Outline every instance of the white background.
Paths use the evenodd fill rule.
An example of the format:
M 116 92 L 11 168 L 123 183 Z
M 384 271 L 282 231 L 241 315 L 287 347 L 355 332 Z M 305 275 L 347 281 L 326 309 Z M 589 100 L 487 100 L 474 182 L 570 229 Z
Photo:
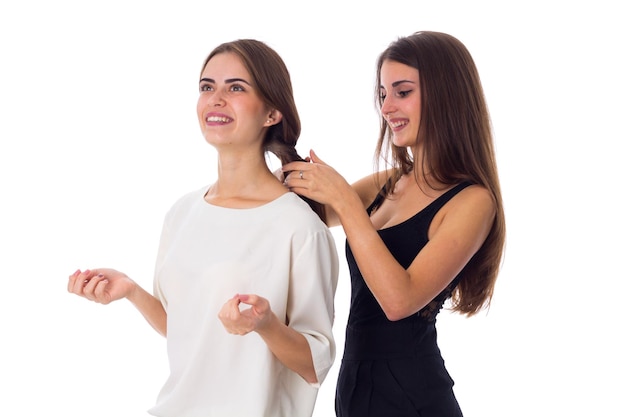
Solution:
M 440 344 L 466 417 L 519 416 L 623 415 L 624 371 L 624 241 L 623 156 L 625 104 L 624 14 L 617 9 L 618 1 L 541 1 L 511 2 L 403 0 L 388 2 L 338 1 L 107 1 L 4 1 L 0 7 L 0 337 L 0 416 L 145 416 L 167 374 L 165 343 L 126 301 L 102 307 L 66 293 L 67 276 L 78 268 L 116 267 L 151 289 L 152 270 L 163 215 L 175 198 L 216 178 L 215 155 L 200 135 L 195 112 L 197 81 L 202 60 L 216 44 L 247 36 L 265 41 L 280 53 L 290 69 L 303 125 L 298 151 L 305 156 L 312 147 L 351 182 L 371 172 L 378 122 L 373 103 L 376 56 L 396 37 L 420 30 L 446 31 L 466 43 L 479 68 L 493 121 L 508 227 L 506 256 L 491 310 L 469 320 L 443 311 L 439 321 Z M 342 229 L 333 229 L 343 264 L 336 298 L 338 358 L 318 396 L 316 417 L 333 416 L 333 395 L 349 301 L 349 289 Z

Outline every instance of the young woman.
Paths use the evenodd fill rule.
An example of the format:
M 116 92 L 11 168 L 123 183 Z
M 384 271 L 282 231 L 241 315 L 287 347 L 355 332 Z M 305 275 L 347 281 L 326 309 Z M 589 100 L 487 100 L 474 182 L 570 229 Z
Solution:
M 471 316 L 489 305 L 502 258 L 505 236 L 504 215 L 489 117 L 478 73 L 471 55 L 460 41 L 445 33 L 420 32 L 394 41 L 378 58 L 376 88 L 381 118 L 381 131 L 376 153 L 378 158 L 390 162 L 390 167 L 350 185 L 333 169 L 311 152 L 310 161 L 285 164 L 285 183 L 291 190 L 326 205 L 330 225 L 342 224 L 347 238 L 346 250 L 352 285 L 352 297 L 346 333 L 345 348 L 336 391 L 336 414 L 340 417 L 462 416 L 461 410 L 453 392 L 453 382 L 446 369 L 437 342 L 435 323 L 437 314 L 449 298 L 454 311 Z
M 282 416 L 311 416 L 318 389 L 334 360 L 335 346 L 332 331 L 334 312 L 333 304 L 338 272 L 338 260 L 333 238 L 324 222 L 323 207 L 289 192 L 268 168 L 265 157 L 267 151 L 274 152 L 284 163 L 300 159 L 294 148 L 300 133 L 300 124 L 288 71 L 278 54 L 262 42 L 252 40 L 239 40 L 220 45 L 208 56 L 201 71 L 197 112 L 201 130 L 205 138 L 218 152 L 217 180 L 211 185 L 186 194 L 175 203 L 165 218 L 156 265 L 153 296 L 123 273 L 110 269 L 78 270 L 69 277 L 68 291 L 93 301 L 106 304 L 124 297 L 132 302 L 154 328 L 166 337 L 171 373 L 149 413 L 157 416 L 169 417 Z

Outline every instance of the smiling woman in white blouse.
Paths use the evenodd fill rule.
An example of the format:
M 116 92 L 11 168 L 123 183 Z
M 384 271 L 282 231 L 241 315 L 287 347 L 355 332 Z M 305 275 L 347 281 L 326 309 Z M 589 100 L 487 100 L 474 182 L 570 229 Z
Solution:
M 287 190 L 266 165 L 266 152 L 273 152 L 284 164 L 301 159 L 294 148 L 300 133 L 300 124 L 287 68 L 277 53 L 262 42 L 246 39 L 222 44 L 211 52 L 201 70 L 197 111 L 203 137 L 218 151 L 217 181 L 184 195 L 173 205 L 165 217 L 155 269 L 153 294 L 146 291 L 124 273 L 111 269 L 78 270 L 69 277 L 68 291 L 104 305 L 122 298 L 128 299 L 157 331 L 167 338 L 170 374 L 149 414 L 165 417 L 256 416 L 286 417 L 311 416 L 319 387 L 335 359 L 335 342 L 333 337 L 334 301 L 338 272 L 338 258 L 333 238 L 325 223 L 323 206 Z

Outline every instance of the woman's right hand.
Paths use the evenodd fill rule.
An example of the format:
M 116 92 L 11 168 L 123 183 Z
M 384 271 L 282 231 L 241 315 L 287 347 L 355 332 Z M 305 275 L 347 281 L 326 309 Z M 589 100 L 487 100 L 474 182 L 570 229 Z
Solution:
M 311 149 L 310 156 L 306 162 L 292 162 L 282 166 L 283 172 L 288 172 L 285 178 L 284 183 L 291 191 L 325 205 L 326 211 L 326 222 L 328 226 L 336 226 L 340 224 L 342 214 L 351 215 L 353 209 L 363 210 L 365 208 L 363 198 L 358 188 L 352 186 L 333 168 L 323 161 Z
M 343 199 L 347 193 L 352 191 L 351 187 L 339 173 L 323 161 L 311 150 L 310 157 L 306 162 L 298 161 L 285 164 L 282 168 L 283 172 L 288 172 L 284 180 L 284 184 L 292 191 L 325 205 L 332 206 Z
M 84 271 L 78 270 L 69 276 L 68 287 L 69 292 L 101 304 L 108 304 L 113 301 L 127 297 L 136 289 L 136 284 L 125 274 L 113 269 L 101 268 L 103 269 L 86 270 Z

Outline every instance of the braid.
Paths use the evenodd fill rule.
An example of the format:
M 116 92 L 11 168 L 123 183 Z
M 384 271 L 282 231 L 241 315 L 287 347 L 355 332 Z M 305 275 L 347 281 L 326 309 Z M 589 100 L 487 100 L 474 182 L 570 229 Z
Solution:
M 276 139 L 279 124 L 278 126 L 272 126 L 268 133 L 265 150 L 272 153 L 280 160 L 282 165 L 295 161 L 306 161 L 296 152 L 295 145 L 286 143 L 284 141 Z M 326 214 L 324 205 L 317 202 L 304 196 L 299 195 L 300 198 L 305 201 L 326 225 Z

